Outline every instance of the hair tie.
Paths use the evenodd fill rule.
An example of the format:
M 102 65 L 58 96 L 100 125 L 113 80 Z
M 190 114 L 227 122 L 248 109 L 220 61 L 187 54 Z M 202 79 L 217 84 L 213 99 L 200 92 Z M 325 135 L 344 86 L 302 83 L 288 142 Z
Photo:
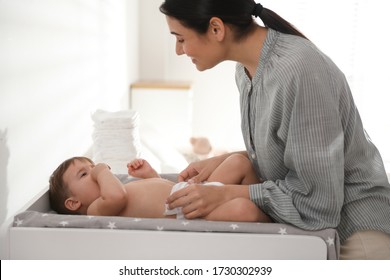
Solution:
M 260 15 L 263 9 L 263 7 L 260 3 L 256 3 L 254 8 L 252 12 L 252 16 L 253 15 L 256 17 L 260 17 Z

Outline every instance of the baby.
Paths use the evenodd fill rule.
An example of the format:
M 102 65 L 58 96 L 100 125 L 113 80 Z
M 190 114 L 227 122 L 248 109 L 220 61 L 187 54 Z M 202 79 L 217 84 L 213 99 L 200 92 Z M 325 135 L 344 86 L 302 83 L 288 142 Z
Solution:
M 95 165 L 88 157 L 75 157 L 65 161 L 55 170 L 50 178 L 50 201 L 52 209 L 62 214 L 76 214 L 100 216 L 122 216 L 146 218 L 185 218 L 180 209 L 167 209 L 166 200 L 171 193 L 188 185 L 188 182 L 175 183 L 166 179 L 162 179 L 146 160 L 137 159 L 128 164 L 129 174 L 142 179 L 123 184 L 110 170 L 108 165 L 101 163 Z M 235 198 L 219 206 L 203 218 L 207 220 L 222 221 L 265 222 L 272 221 L 253 202 L 245 198 Z M 234 184 L 253 184 L 259 182 L 248 159 L 241 155 L 236 154 L 229 157 L 209 176 L 208 181 L 218 181 L 218 183 L 208 183 L 209 185 Z

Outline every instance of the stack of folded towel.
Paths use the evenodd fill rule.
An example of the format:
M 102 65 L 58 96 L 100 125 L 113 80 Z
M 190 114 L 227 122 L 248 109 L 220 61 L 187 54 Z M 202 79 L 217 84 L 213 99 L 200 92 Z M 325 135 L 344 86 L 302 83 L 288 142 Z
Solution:
M 131 110 L 127 110 L 114 112 L 110 112 L 101 110 L 97 110 L 92 116 L 92 120 L 94 121 L 93 142 L 93 146 L 92 150 L 93 154 L 93 160 L 96 162 L 103 162 L 110 165 L 112 172 L 116 174 L 127 174 L 127 163 L 133 159 L 140 157 L 141 147 L 140 149 L 139 125 L 139 116 L 138 112 Z

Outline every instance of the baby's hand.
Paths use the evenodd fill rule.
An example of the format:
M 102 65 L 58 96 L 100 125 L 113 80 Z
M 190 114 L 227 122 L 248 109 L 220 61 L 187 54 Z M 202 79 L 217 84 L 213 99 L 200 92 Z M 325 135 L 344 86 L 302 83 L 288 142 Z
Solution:
M 110 171 L 108 170 L 112 169 L 106 164 L 102 163 L 99 163 L 95 165 L 91 172 L 91 175 L 94 180 L 97 180 L 98 175 L 103 171 L 106 170 Z
M 142 167 L 144 163 L 144 160 L 142 159 L 135 159 L 133 160 L 129 163 L 127 165 L 129 173 L 132 171 L 134 171 Z
M 134 177 L 146 179 L 147 178 L 152 178 L 159 177 L 158 173 L 154 170 L 146 160 L 142 159 L 136 159 L 127 164 L 128 170 L 128 174 Z

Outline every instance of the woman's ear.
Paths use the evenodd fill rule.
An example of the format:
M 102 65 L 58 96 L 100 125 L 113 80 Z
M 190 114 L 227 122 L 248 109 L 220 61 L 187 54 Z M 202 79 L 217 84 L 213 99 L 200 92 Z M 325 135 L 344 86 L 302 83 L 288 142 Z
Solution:
M 75 211 L 79 210 L 81 206 L 81 202 L 73 197 L 69 197 L 71 198 L 66 199 L 64 203 L 66 208 L 69 210 L 74 211 Z
M 224 39 L 225 35 L 225 26 L 223 22 L 220 18 L 216 17 L 212 17 L 210 20 L 209 31 L 218 41 L 222 41 Z

